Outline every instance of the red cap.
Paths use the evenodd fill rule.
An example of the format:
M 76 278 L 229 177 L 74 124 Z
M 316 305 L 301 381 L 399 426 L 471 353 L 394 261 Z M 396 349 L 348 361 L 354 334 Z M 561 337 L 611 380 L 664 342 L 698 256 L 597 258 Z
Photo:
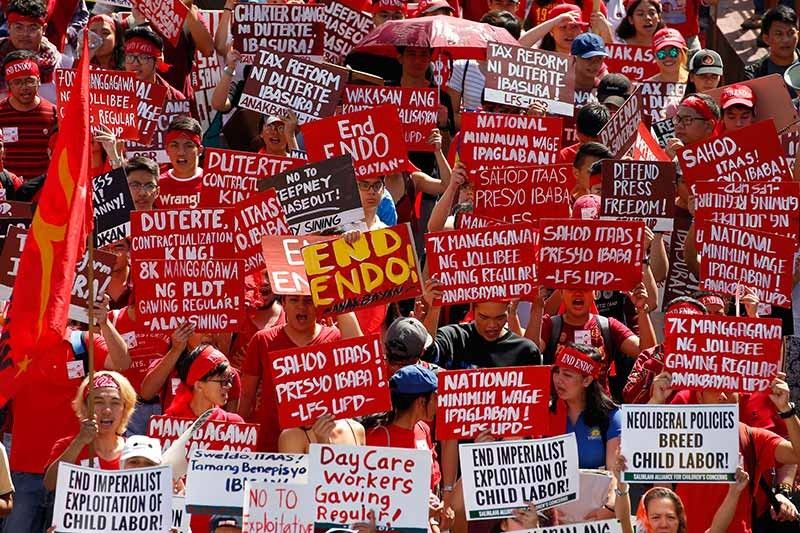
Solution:
M 735 84 L 733 85 L 727 86 L 723 89 L 720 100 L 721 102 L 721 107 L 723 110 L 734 105 L 743 105 L 752 109 L 755 105 L 755 96 L 752 90 L 749 86 L 741 84 Z
M 413 18 L 420 17 L 434 11 L 441 9 L 449 9 L 451 15 L 455 12 L 454 8 L 449 4 L 447 0 L 421 0 L 418 4 L 417 8 L 414 12 Z
M 601 204 L 601 200 L 600 196 L 592 194 L 587 194 L 578 198 L 573 205 L 572 212 L 572 218 L 577 219 L 598 219 L 600 215 Z
M 397 12 L 401 12 L 405 14 L 407 9 L 406 4 L 403 0 L 375 0 L 372 6 L 372 12 L 377 13 L 383 11 Z
M 687 46 L 684 38 L 678 30 L 671 28 L 662 28 L 653 35 L 653 40 L 652 47 L 654 51 L 657 51 L 668 46 L 674 46 L 687 51 Z
M 583 22 L 582 17 L 582 11 L 580 7 L 576 5 L 568 3 L 563 3 L 555 6 L 550 9 L 547 16 L 547 20 L 551 20 L 563 14 L 570 13 L 576 14 L 577 19 L 575 22 L 583 26 L 588 26 L 588 23 Z

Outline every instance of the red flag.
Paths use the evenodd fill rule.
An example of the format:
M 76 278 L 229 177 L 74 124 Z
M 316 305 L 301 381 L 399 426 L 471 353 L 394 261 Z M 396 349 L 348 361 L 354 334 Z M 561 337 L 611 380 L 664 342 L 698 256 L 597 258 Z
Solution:
M 64 336 L 77 261 L 83 254 L 86 241 L 92 225 L 91 196 L 89 172 L 90 143 L 89 106 L 89 58 L 87 41 L 84 37 L 82 54 L 78 64 L 76 78 L 51 158 L 47 175 L 27 238 L 22 256 L 0 348 L 0 406 L 10 399 L 30 374 L 37 355 L 57 348 Z

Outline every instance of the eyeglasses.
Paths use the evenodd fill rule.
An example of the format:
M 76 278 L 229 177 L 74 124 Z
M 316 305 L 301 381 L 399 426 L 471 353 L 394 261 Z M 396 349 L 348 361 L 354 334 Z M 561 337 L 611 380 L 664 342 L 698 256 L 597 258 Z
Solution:
M 694 121 L 706 121 L 708 120 L 701 117 L 687 116 L 683 116 L 677 115 L 672 118 L 672 123 L 677 126 L 677 125 L 681 125 L 685 127 L 689 127 Z
M 667 58 L 667 56 L 674 59 L 678 57 L 680 53 L 679 48 L 675 47 L 671 47 L 667 49 L 661 49 L 656 52 L 656 56 L 658 60 L 663 60 Z
M 126 63 L 134 63 L 138 64 L 147 63 L 153 61 L 155 61 L 155 57 L 149 55 L 143 54 L 125 54 L 124 58 Z
M 383 181 L 379 181 L 371 183 L 364 181 L 358 181 L 358 188 L 362 191 L 366 192 L 371 190 L 375 192 L 380 192 L 384 185 Z
M 234 376 L 233 378 L 232 376 L 225 379 L 211 379 L 205 380 L 209 382 L 214 382 L 220 384 L 220 386 L 224 388 L 227 387 L 232 387 L 234 382 Z
M 151 182 L 145 183 L 133 182 L 129 182 L 129 189 L 132 191 L 143 191 L 148 193 L 152 193 L 157 188 L 157 184 Z
M 9 82 L 9 86 L 16 88 L 23 87 L 36 87 L 39 83 L 39 79 L 34 77 L 29 77 L 29 78 L 13 80 Z

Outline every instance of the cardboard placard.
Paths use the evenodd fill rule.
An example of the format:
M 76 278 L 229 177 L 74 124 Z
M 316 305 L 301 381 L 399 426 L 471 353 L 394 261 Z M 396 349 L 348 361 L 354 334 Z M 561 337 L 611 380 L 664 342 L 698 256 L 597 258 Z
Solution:
M 165 135 L 168 127 L 174 118 L 181 116 L 191 116 L 191 102 L 187 100 L 164 100 L 163 107 L 155 117 L 146 127 L 146 135 L 143 133 L 138 142 L 128 141 L 126 151 L 127 157 L 141 156 L 150 158 L 160 164 L 168 164 L 170 160 L 166 153 L 166 146 Z M 149 112 L 153 109 L 151 104 L 147 103 L 142 106 L 147 107 Z M 141 140 L 147 135 L 151 137 L 149 141 Z
M 789 169 L 790 168 L 794 169 L 798 148 L 800 145 L 800 132 L 794 131 L 787 131 L 779 135 Z
M 620 523 L 615 519 L 575 523 L 569 525 L 544 527 L 528 531 L 538 533 L 622 533 L 622 529 Z
M 470 229 L 487 228 L 492 226 L 501 225 L 505 223 L 504 221 L 500 221 L 488 217 L 475 215 L 471 213 L 462 212 L 457 215 L 455 227 L 458 229 Z
M 701 181 L 749 182 L 756 181 L 792 181 L 792 173 L 785 160 L 784 151 L 773 122 L 769 119 L 738 130 L 728 131 L 710 139 L 689 145 L 678 152 L 678 159 L 682 169 L 684 179 L 689 185 Z
M 132 0 L 133 5 L 137 8 L 143 18 L 147 19 L 160 34 L 176 48 L 184 27 L 184 22 L 189 13 L 189 7 L 180 0 Z
M 682 83 L 655 81 L 643 81 L 640 85 L 640 94 L 642 98 L 642 109 L 645 110 L 645 114 L 649 114 L 653 122 L 670 118 L 670 112 L 675 109 L 683 98 L 686 88 L 686 84 Z
M 274 189 L 268 189 L 253 196 L 236 205 L 236 219 L 237 227 L 236 239 L 239 256 L 244 260 L 244 275 L 264 271 L 265 265 L 262 249 L 262 237 L 266 235 L 283 235 L 291 233 L 285 214 Z
M 665 284 L 662 311 L 675 298 L 682 296 L 693 296 L 699 289 L 699 281 L 694 273 L 689 270 L 686 264 L 684 254 L 684 246 L 692 221 L 688 211 L 676 208 L 673 229 L 669 252 L 669 270 Z
M 434 152 L 434 146 L 426 141 L 432 130 L 437 127 L 437 120 L 439 108 L 439 90 L 435 88 L 414 88 L 360 85 L 346 85 L 342 100 L 342 113 L 350 113 L 359 111 L 383 104 L 392 104 L 397 108 L 404 132 L 405 143 L 409 151 L 415 151 Z
M 310 160 L 320 161 L 342 155 L 349 155 L 352 159 L 356 177 L 360 179 L 370 179 L 405 170 L 408 163 L 404 134 L 397 108 L 389 103 L 357 112 L 332 117 L 315 122 L 314 128 L 307 128 L 303 131 L 307 150 Z
M 660 72 L 651 46 L 642 46 L 619 43 L 606 43 L 606 51 L 610 55 L 603 60 L 609 73 L 620 73 L 625 75 L 632 81 L 643 81 L 659 73 Z
M 526 508 L 530 502 L 535 503 L 537 511 L 578 499 L 580 480 L 577 443 L 574 432 L 560 436 L 542 439 L 505 442 L 466 443 L 459 446 L 459 454 L 467 520 L 513 517 L 513 510 Z
M 324 56 L 325 60 L 334 64 L 343 64 L 344 59 L 352 50 L 374 27 L 372 17 L 362 12 L 356 10 L 343 3 L 333 1 L 326 5 L 324 17 L 325 21 Z
M 786 374 L 786 381 L 789 386 L 791 401 L 796 402 L 800 401 L 800 336 L 796 335 L 793 335 L 784 337 L 783 358 L 783 367 L 782 371 Z
M 410 224 L 406 223 L 388 228 L 364 232 L 356 242 L 350 245 L 342 238 L 309 245 L 303 248 L 303 258 L 313 300 L 320 317 L 336 315 L 364 308 L 417 297 L 422 293 L 421 276 Z
M 489 167 L 511 167 L 554 164 L 561 145 L 562 122 L 561 118 L 548 118 L 480 112 L 463 112 L 461 122 L 461 144 L 459 148 L 459 157 L 470 172 Z
M 442 296 L 437 303 L 449 305 L 532 297 L 538 293 L 536 265 L 536 254 L 538 242 L 538 229 L 528 224 L 511 224 L 478 229 L 462 229 L 425 234 L 428 269 L 431 276 L 436 276 L 441 283 Z
M 573 117 L 575 96 L 573 62 L 569 55 L 533 48 L 490 42 L 487 49 L 486 78 L 484 93 L 486 101 L 527 109 L 535 100 L 547 103 L 548 113 Z
M 332 115 L 336 108 L 348 76 L 342 71 L 305 59 L 269 50 L 260 50 L 257 63 L 253 67 L 249 77 L 245 82 L 239 106 L 263 114 L 284 116 L 289 109 L 295 112 L 300 125 Z M 271 8 L 325 8 L 321 5 L 316 6 L 288 5 L 284 6 L 247 4 L 237 4 L 237 8 L 245 6 Z M 255 27 L 269 27 L 262 22 Z
M 295 533 L 313 533 L 313 511 L 307 503 L 311 497 L 307 490 L 309 485 L 294 485 L 252 481 L 245 481 L 242 530 L 262 533 L 271 532 L 282 532 L 288 529 Z
M 736 85 L 746 85 L 752 90 L 756 100 L 755 113 L 755 120 L 759 121 L 771 119 L 775 121 L 775 126 L 778 131 L 783 130 L 798 119 L 798 113 L 792 102 L 782 74 L 777 73 L 753 79 L 737 81 Z M 722 92 L 726 90 L 724 86 L 705 92 L 719 104 Z
M 642 280 L 642 261 L 644 257 L 644 223 L 635 221 L 577 220 L 573 219 L 544 219 L 540 221 L 539 280 L 545 286 L 551 288 L 597 289 L 627 291 L 631 290 Z
M 774 234 L 740 228 L 712 222 L 705 222 L 701 224 L 695 224 L 698 252 L 702 257 L 700 268 L 700 288 L 705 291 L 730 295 L 736 295 L 739 286 L 751 287 L 757 292 L 761 303 L 790 308 L 791 302 L 793 259 L 797 244 L 794 240 Z
M 266 271 L 272 292 L 279 295 L 310 295 L 310 290 L 302 254 L 302 248 L 312 243 L 321 242 L 335 238 L 310 235 L 304 237 L 265 235 L 262 239 L 262 251 L 266 267 Z
M 428 514 L 419 510 L 427 508 L 430 491 L 431 451 L 425 450 L 383 447 L 332 445 L 323 445 L 312 443 L 309 450 L 310 488 L 313 492 L 314 526 L 323 530 L 336 527 L 349 527 L 352 523 L 374 520 L 379 529 L 415 533 L 425 533 L 428 529 Z
M 217 112 L 212 105 L 212 99 L 214 90 L 221 80 L 224 58 L 215 53 L 207 57 L 199 50 L 195 50 L 194 59 L 189 77 L 190 83 L 193 90 L 193 96 L 197 113 L 197 118 L 200 123 L 202 131 L 207 131 Z M 211 35 L 216 35 L 220 26 L 219 22 L 223 11 L 217 10 L 213 11 L 199 10 L 198 17 L 208 29 Z
M 675 207 L 675 166 L 672 162 L 604 160 L 601 164 L 602 176 L 602 219 L 617 220 L 630 220 L 643 219 L 649 228 L 655 232 L 672 232 Z
M 481 169 L 474 173 L 476 177 L 473 204 L 473 214 L 480 216 L 487 216 L 510 223 L 526 222 L 536 224 L 542 218 L 568 218 L 570 214 L 571 191 L 575 181 L 571 164 L 560 164 L 529 167 L 505 167 Z
M 135 260 L 187 260 L 230 259 L 236 257 L 236 247 L 234 235 L 235 223 L 235 208 L 204 208 L 202 209 L 171 209 L 131 212 L 131 258 Z
M 261 191 L 271 188 L 275 189 L 292 232 L 297 235 L 306 235 L 332 228 L 348 229 L 353 225 L 363 221 L 364 213 L 354 172 L 353 163 L 349 156 L 340 156 L 290 170 L 259 181 L 256 188 Z
M 233 47 L 242 53 L 244 59 L 250 62 L 266 49 L 283 54 L 321 58 L 324 52 L 325 24 L 325 6 L 321 4 L 316 5 L 296 4 L 290 5 L 246 3 L 239 3 L 234 6 L 232 27 Z M 255 64 L 265 65 L 259 59 Z
M 0 202 L 0 250 L 2 250 L 8 233 L 11 227 L 16 227 L 25 230 L 29 228 L 33 215 L 33 210 L 31 202 L 6 201 L 4 198 Z M 4 194 L 4 190 L 0 190 L 0 197 Z
M 185 497 L 173 494 L 172 501 L 172 523 L 173 533 L 191 533 L 190 528 L 190 516 L 185 507 Z
M 544 434 L 548 431 L 548 403 L 550 398 L 551 366 L 526 366 L 522 367 L 487 368 L 463 370 L 439 371 L 439 380 L 436 433 L 437 440 L 457 440 L 473 438 L 483 431 L 489 431 L 493 437 L 532 436 Z
M 186 456 L 188 457 L 194 449 L 205 450 L 243 451 L 248 452 L 256 451 L 258 432 L 260 428 L 259 424 L 240 423 L 210 420 L 204 423 L 192 436 L 186 444 Z M 166 452 L 175 440 L 179 439 L 184 432 L 195 423 L 196 419 L 188 419 L 162 415 L 152 415 L 148 422 L 147 435 L 161 441 L 162 453 Z
M 94 233 L 95 247 L 99 248 L 118 241 L 130 236 L 130 212 L 134 209 L 134 205 L 127 179 L 124 169 L 120 168 L 93 178 L 92 183 L 94 218 Z
M 308 455 L 300 454 L 260 453 L 252 452 L 195 450 L 190 454 L 186 482 L 186 507 L 190 514 L 241 514 L 245 499 L 244 487 L 246 481 L 256 481 L 281 484 L 304 485 L 308 480 Z
M 167 87 L 153 83 L 137 80 L 137 86 L 136 95 L 139 101 L 137 111 L 139 118 L 139 136 L 138 141 L 130 141 L 126 143 L 128 152 L 126 156 L 131 157 L 135 156 L 129 151 L 135 148 L 143 150 L 150 145 L 156 132 L 165 130 L 168 124 L 162 124 L 162 116 L 165 112 L 165 108 L 167 101 Z M 174 103 L 170 110 L 174 110 Z
M 622 424 L 621 442 L 622 452 L 627 460 L 627 468 L 623 474 L 625 482 L 642 483 L 678 482 L 729 483 L 734 481 L 736 468 L 739 463 L 739 405 L 731 404 L 699 405 L 621 405 Z
M 364 415 L 390 411 L 391 405 L 388 383 L 388 374 L 381 348 L 380 334 L 362 337 L 307 347 L 269 352 L 270 368 L 278 403 L 278 416 L 281 428 L 308 427 L 322 415 L 331 414 L 336 419 L 352 418 Z
M 643 118 L 645 113 L 642 109 L 639 87 L 637 87 L 601 130 L 598 134 L 599 142 L 607 146 L 611 151 L 614 159 L 619 159 L 631 148 L 636 140 L 639 125 Z
M 125 470 L 104 470 L 82 467 L 61 461 L 58 465 L 58 473 L 52 526 L 60 533 L 105 533 L 111 531 L 134 531 L 138 533 L 162 533 L 169 530 L 172 523 L 172 482 L 171 469 L 169 465 Z
M 638 125 L 637 135 L 632 146 L 628 157 L 633 160 L 640 161 L 660 161 L 667 162 L 672 160 L 664 151 L 660 144 L 653 136 L 650 130 L 643 121 Z
M 675 138 L 675 125 L 671 119 L 665 119 L 657 122 L 653 122 L 651 126 L 651 132 L 653 133 L 659 144 L 662 148 L 666 148 L 667 144 L 670 139 Z

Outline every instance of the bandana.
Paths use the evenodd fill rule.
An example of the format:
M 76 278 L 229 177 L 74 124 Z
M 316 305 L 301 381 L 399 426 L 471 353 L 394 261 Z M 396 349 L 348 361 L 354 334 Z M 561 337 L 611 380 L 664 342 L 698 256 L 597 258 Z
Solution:
M 686 107 L 694 110 L 703 118 L 707 120 L 716 121 L 717 119 L 706 102 L 697 96 L 689 96 L 680 102 L 680 106 Z
M 392 12 L 401 12 L 405 15 L 407 10 L 407 6 L 403 0 L 376 0 L 372 6 L 372 13 L 378 13 L 383 11 Z
M 39 18 L 27 16 L 17 12 L 12 12 L 7 15 L 7 21 L 9 24 L 18 23 L 22 23 L 37 24 L 43 26 L 46 24 L 46 17 L 41 17 Z
M 99 22 L 105 27 L 109 28 L 112 32 L 116 30 L 116 25 L 112 17 L 103 14 L 99 14 L 92 17 L 88 22 L 87 27 Z
M 187 376 L 186 384 L 190 387 L 210 372 L 217 366 L 222 363 L 227 363 L 228 359 L 219 351 L 211 345 L 207 345 L 200 353 L 194 361 L 191 366 Z
M 698 299 L 701 303 L 707 307 L 707 308 L 712 305 L 716 305 L 725 308 L 725 302 L 721 296 L 715 295 L 704 295 Z
M 92 385 L 91 389 L 107 388 L 111 388 L 116 390 L 120 390 L 120 387 L 116 380 L 109 374 L 98 374 L 94 376 L 92 381 Z M 90 387 L 86 387 L 84 390 L 83 395 L 85 401 L 89 395 Z
M 164 139 L 165 141 L 165 146 L 169 145 L 172 141 L 183 138 L 188 140 L 194 143 L 198 147 L 202 146 L 201 139 L 199 135 L 193 132 L 188 131 L 184 130 L 170 130 L 165 133 Z
M 133 38 L 125 42 L 124 49 L 125 53 L 136 54 L 142 54 L 157 58 L 162 58 L 162 50 L 153 43 L 146 39 L 140 38 Z
M 36 61 L 31 59 L 21 59 L 21 60 L 10 62 L 5 68 L 5 77 L 7 81 L 10 81 L 21 78 L 33 77 L 38 78 L 40 77 L 40 72 L 39 67 Z
M 701 315 L 705 313 L 694 304 L 687 302 L 683 302 L 674 306 L 670 306 L 664 316 L 675 315 Z
M 572 370 L 586 376 L 591 376 L 596 379 L 600 377 L 601 363 L 593 359 L 588 355 L 572 347 L 564 347 L 557 356 L 555 365 L 561 368 Z

